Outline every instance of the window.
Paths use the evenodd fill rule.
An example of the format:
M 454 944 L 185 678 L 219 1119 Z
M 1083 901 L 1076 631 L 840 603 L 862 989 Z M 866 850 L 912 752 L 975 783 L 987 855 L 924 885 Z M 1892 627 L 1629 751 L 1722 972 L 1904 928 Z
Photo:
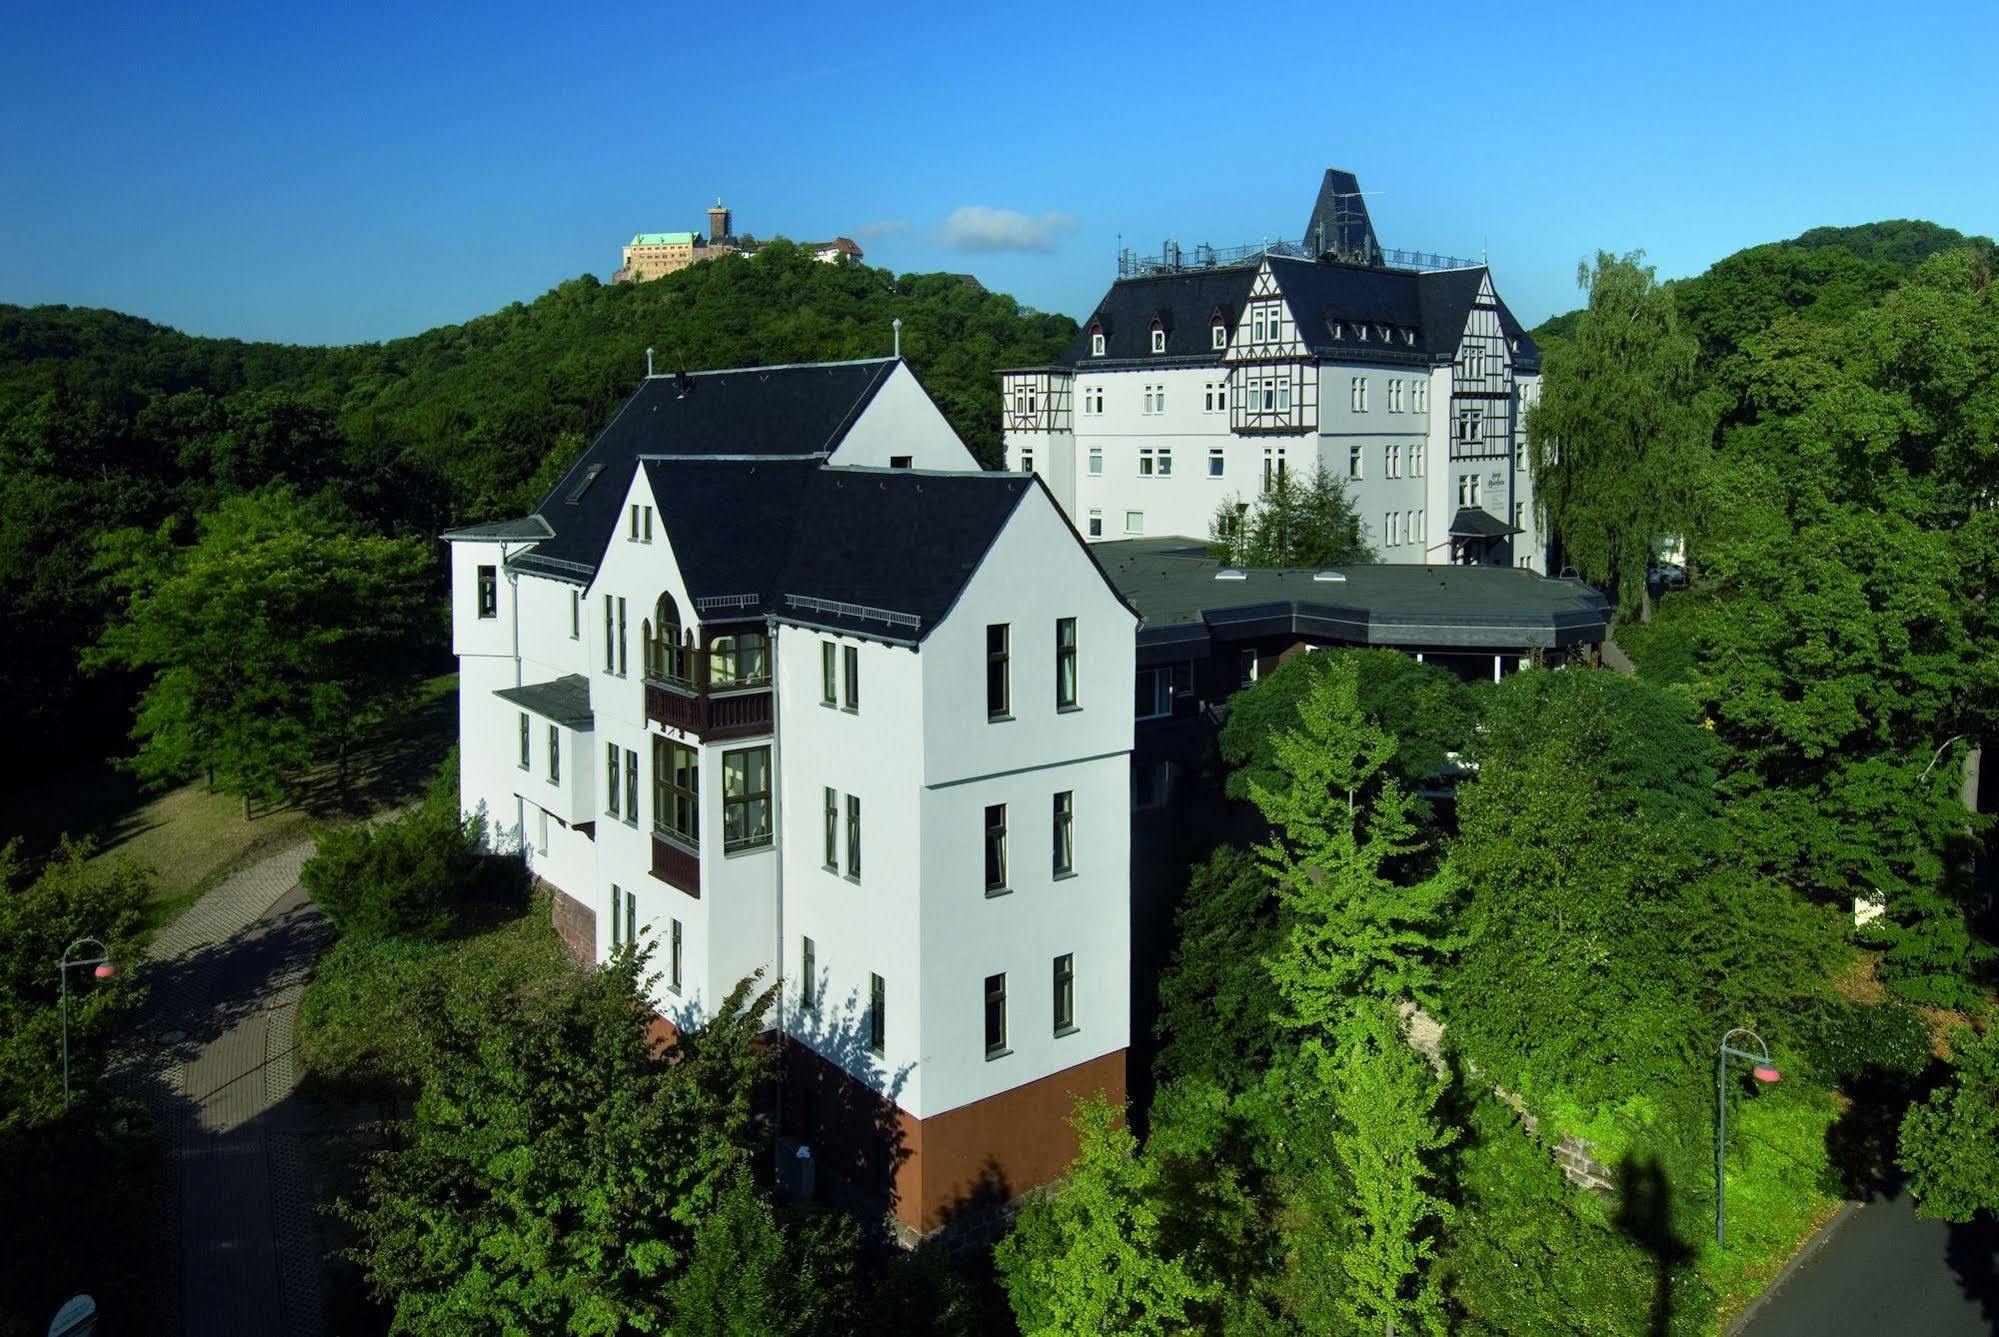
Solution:
M 560 731 L 558 726 L 552 724 L 547 727 L 548 745 L 548 761 L 547 780 L 553 784 L 560 784 Z
M 1480 493 L 1481 477 L 1476 474 L 1459 474 L 1458 479 L 1458 497 L 1460 506 L 1478 506 L 1480 502 Z
M 1350 394 L 1352 411 L 1358 413 L 1368 412 L 1368 382 L 1366 377 L 1352 377 Z
M 1422 510 L 1414 511 L 1415 536 L 1419 543 L 1427 540 L 1427 527 L 1426 512 Z
M 527 713 L 521 712 L 519 716 L 519 768 L 525 771 L 531 768 L 530 720 Z
M 1257 681 L 1260 673 L 1260 661 L 1257 651 L 1253 649 L 1246 649 L 1241 652 L 1239 686 L 1246 687 Z
M 1425 472 L 1424 466 L 1426 451 L 1426 443 L 1416 441 L 1408 446 L 1409 473 L 1413 477 L 1423 477 Z
M 1005 804 L 995 804 L 985 807 L 984 873 L 986 890 L 989 895 L 1007 890 L 1007 833 Z
M 1261 489 L 1264 493 L 1271 493 L 1282 483 L 1286 475 L 1285 449 L 1281 447 L 1265 447 L 1264 452 L 1262 484 Z
M 1388 401 L 1387 408 L 1390 413 L 1400 413 L 1403 409 L 1403 381 L 1398 378 L 1391 378 L 1388 382 Z
M 690 847 L 698 847 L 699 830 L 698 755 L 694 748 L 657 736 L 653 741 L 654 825 L 656 832 L 672 837 Z
M 1484 435 L 1483 412 L 1476 408 L 1465 408 L 1460 411 L 1458 423 L 1458 438 L 1461 444 L 1475 447 L 1481 444 Z
M 615 620 L 615 602 L 612 595 L 606 594 L 603 598 L 604 622 L 604 672 L 609 673 L 615 672 L 616 654 L 614 640 Z
M 580 629 L 582 593 L 580 589 L 572 588 L 570 592 L 571 615 L 570 619 L 571 623 L 570 638 L 574 640 L 580 640 Z
M 1512 522 L 1514 527 L 1524 530 L 1525 510 L 1524 503 L 1516 501 L 1513 505 L 1512 512 Z
M 1349 480 L 1361 480 L 1364 475 L 1364 447 L 1360 445 L 1351 445 L 1349 449 Z
M 986 680 L 987 709 L 989 718 L 1004 718 L 1010 714 L 1009 651 L 1010 629 L 1008 624 L 988 624 L 986 636 L 987 655 Z
M 814 1015 L 817 1011 L 816 988 L 816 943 L 808 936 L 802 938 L 800 985 L 800 1005 L 803 1012 Z
M 1074 808 L 1073 791 L 1063 791 L 1053 794 L 1052 811 L 1052 875 L 1058 878 L 1068 876 L 1074 873 Z
M 1065 954 L 1054 958 L 1052 973 L 1053 1007 L 1052 1011 L 1054 1035 L 1059 1036 L 1075 1029 L 1074 1010 L 1074 954 Z
M 1392 444 L 1384 447 L 1385 470 L 1384 476 L 1391 479 L 1401 477 L 1401 448 L 1399 444 Z
M 621 914 L 623 899 L 623 894 L 618 884 L 610 884 L 611 902 L 609 913 L 610 943 L 614 950 L 624 942 L 621 933 Z
M 1100 331 L 1093 330 L 1091 336 L 1091 350 L 1092 356 L 1102 357 L 1105 352 L 1105 335 Z
M 1412 411 L 1420 413 L 1427 413 L 1427 381 L 1417 380 L 1412 387 Z
M 984 983 L 985 1005 L 985 1049 L 988 1059 L 1006 1054 L 1006 978 L 1004 973 L 987 976 Z
M 1216 447 L 1210 449 L 1208 453 L 1207 476 L 1211 478 L 1220 478 L 1224 476 L 1225 456 L 1222 448 Z
M 1203 413 L 1221 413 L 1227 410 L 1227 389 L 1226 382 L 1204 384 Z
M 823 816 L 824 820 L 823 843 L 824 867 L 830 871 L 838 872 L 839 844 L 839 804 L 837 791 L 826 786 L 823 790 Z
M 1087 536 L 1091 538 L 1102 538 L 1102 513 L 1100 509 L 1092 509 L 1088 512 L 1087 529 Z
M 822 693 L 822 705 L 833 706 L 837 704 L 836 663 L 837 659 L 837 646 L 831 641 L 822 640 L 821 647 Z
M 616 599 L 617 609 L 617 674 L 622 677 L 627 675 L 628 664 L 627 651 L 627 600 L 621 596 Z
M 1185 662 L 1167 666 L 1140 669 L 1136 676 L 1135 717 L 1139 719 L 1156 719 L 1171 716 L 1175 697 L 1191 690 L 1191 666 Z
M 861 851 L 861 801 L 857 796 L 847 795 L 846 800 L 847 827 L 846 831 L 847 857 L 846 877 L 856 881 L 860 879 L 862 866 Z
M 1284 378 L 1275 380 L 1276 388 L 1276 410 L 1280 413 L 1288 413 L 1291 406 L 1291 384 L 1289 378 Z
M 1125 511 L 1124 528 L 1125 533 L 1135 535 L 1144 533 L 1144 522 L 1143 511 Z
M 1083 393 L 1084 411 L 1086 415 L 1101 415 L 1104 410 L 1104 396 L 1102 387 L 1086 387 Z
M 625 754 L 625 795 L 626 803 L 624 820 L 629 824 L 636 826 L 639 815 L 638 795 L 639 791 L 638 770 L 638 753 L 634 750 L 627 750 Z
M 683 631 L 677 604 L 669 593 L 662 592 L 655 604 L 654 619 L 645 645 L 646 669 L 648 674 L 689 689 L 693 689 L 690 641 Z
M 480 565 L 477 569 L 477 617 L 481 619 L 491 619 L 497 617 L 497 567 L 493 565 Z
M 771 814 L 770 747 L 763 746 L 724 752 L 722 760 L 724 851 L 752 848 L 771 844 Z
M 636 945 L 636 894 L 620 888 L 619 884 L 611 884 L 610 939 L 613 948 Z
M 1151 351 L 1156 354 L 1166 352 L 1166 332 L 1161 328 L 1155 325 L 1151 332 Z
M 651 543 L 653 508 L 634 503 L 630 507 L 629 537 L 631 541 Z
M 1172 457 L 1170 447 L 1160 447 L 1157 452 L 1158 474 L 1163 477 L 1171 476 L 1172 471 Z
M 858 646 L 843 646 L 843 683 L 844 693 L 843 708 L 849 711 L 857 711 L 859 702 L 859 671 Z
M 710 681 L 712 687 L 723 690 L 764 686 L 770 679 L 767 636 L 762 632 L 744 632 L 714 638 L 710 647 Z
M 868 1021 L 868 1047 L 871 1052 L 880 1056 L 885 1050 L 886 1013 L 885 1000 L 885 981 L 880 975 L 871 973 Z
M 1034 456 L 1031 449 L 1023 448 L 1021 452 L 1021 471 L 1031 473 L 1035 470 Z
M 1252 343 L 1260 344 L 1265 341 L 1265 309 L 1261 306 L 1257 306 L 1252 313 Z
M 1100 446 L 1091 446 L 1088 453 L 1088 474 L 1094 477 L 1103 475 L 1103 453 Z
M 1163 807 L 1170 799 L 1173 774 L 1172 762 L 1157 761 L 1152 763 L 1135 764 L 1132 769 L 1133 792 L 1132 807 L 1136 810 L 1150 810 Z
M 913 455 L 890 455 L 889 460 L 889 468 L 894 469 L 909 469 L 913 467 Z
M 1137 471 L 1139 477 L 1149 477 L 1154 475 L 1154 450 L 1150 447 L 1140 447 L 1138 455 L 1138 464 Z
M 1482 346 L 1475 345 L 1467 348 L 1465 355 L 1465 373 L 1468 379 L 1483 379 L 1485 375 L 1485 352 Z
M 1224 349 L 1227 341 L 1226 327 L 1221 321 L 1217 320 L 1211 323 L 1211 347 L 1216 350 Z
M 1395 517 L 1393 512 L 1384 513 L 1384 523 L 1382 529 L 1382 542 L 1385 547 L 1395 547 Z
M 680 991 L 684 982 L 684 933 L 682 921 L 672 919 L 670 929 L 670 986 L 675 993 Z
M 1055 697 L 1057 709 L 1074 709 L 1078 703 L 1078 645 L 1077 618 L 1069 617 L 1056 619 Z
M 619 766 L 620 749 L 616 743 L 606 744 L 607 759 L 606 765 L 607 785 L 607 813 L 615 818 L 621 816 Z

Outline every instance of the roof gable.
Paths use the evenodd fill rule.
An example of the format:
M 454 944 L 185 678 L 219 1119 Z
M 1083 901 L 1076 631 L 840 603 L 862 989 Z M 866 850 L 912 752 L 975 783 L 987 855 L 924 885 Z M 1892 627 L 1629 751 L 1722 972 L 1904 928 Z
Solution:
M 1210 332 L 1213 316 L 1219 313 L 1231 328 L 1241 311 L 1257 271 L 1254 266 L 1237 266 L 1117 280 L 1058 360 L 1064 366 L 1123 361 L 1156 362 L 1162 359 L 1193 359 L 1212 363 L 1217 355 Z M 1151 336 L 1156 323 L 1167 335 L 1165 353 L 1153 353 Z M 1101 356 L 1092 355 L 1092 337 L 1100 333 L 1106 346 Z

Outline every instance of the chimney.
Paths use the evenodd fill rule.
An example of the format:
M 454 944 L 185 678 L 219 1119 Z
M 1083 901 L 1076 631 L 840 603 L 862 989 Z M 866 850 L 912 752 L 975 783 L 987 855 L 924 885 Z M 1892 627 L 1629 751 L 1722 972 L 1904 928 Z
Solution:
M 717 197 L 716 205 L 707 210 L 709 225 L 709 237 L 712 242 L 722 241 L 731 235 L 732 219 L 731 211 L 722 205 L 721 198 Z
M 892 321 L 893 333 L 893 356 L 900 359 L 900 333 L 902 325 L 902 320 L 898 317 Z
M 645 349 L 646 363 L 646 374 L 649 379 L 654 375 L 653 363 L 654 357 L 654 349 L 649 346 Z

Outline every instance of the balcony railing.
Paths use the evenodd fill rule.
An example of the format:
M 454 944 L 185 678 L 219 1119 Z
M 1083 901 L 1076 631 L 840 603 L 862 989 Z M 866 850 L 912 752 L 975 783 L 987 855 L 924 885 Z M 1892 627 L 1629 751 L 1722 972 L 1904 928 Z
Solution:
M 772 716 L 771 691 L 766 687 L 722 693 L 699 691 L 665 681 L 650 678 L 644 683 L 646 719 L 704 740 L 716 741 L 770 732 Z
M 655 832 L 652 837 L 652 858 L 651 875 L 697 898 L 700 896 L 700 865 L 698 855 Z

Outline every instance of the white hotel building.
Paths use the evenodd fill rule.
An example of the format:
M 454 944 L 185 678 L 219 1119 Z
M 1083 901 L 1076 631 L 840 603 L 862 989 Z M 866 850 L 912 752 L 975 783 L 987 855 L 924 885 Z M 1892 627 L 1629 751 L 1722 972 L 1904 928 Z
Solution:
M 1425 268 L 1443 257 L 1410 257 L 1406 268 L 1379 247 L 1352 174 L 1329 170 L 1307 226 L 1305 244 L 1261 247 L 1237 263 L 1219 263 L 1211 251 L 1188 265 L 1175 245 L 1114 283 L 1056 365 L 1003 372 L 1006 467 L 1041 475 L 1084 536 L 1093 542 L 1171 535 L 1205 538 L 1219 506 L 1249 501 L 1280 475 L 1326 470 L 1344 481 L 1379 562 L 1500 564 L 1547 572 L 1547 544 L 1537 529 L 1520 423 L 1539 386 L 1540 350 L 1498 296 L 1483 265 Z
M 1124 1097 L 1130 987 L 1130 762 L 1136 616 L 1102 574 L 1045 486 L 1028 475 L 982 472 L 903 362 L 886 360 L 649 377 L 531 517 L 451 532 L 454 648 L 460 660 L 462 797 L 554 892 L 557 929 L 589 961 L 636 939 L 654 946 L 655 1009 L 671 1028 L 696 1025 L 753 971 L 782 979 L 786 1131 L 817 1149 L 822 1167 L 892 1195 L 904 1224 L 928 1232 L 962 1204 L 1020 1192 L 1060 1175 L 1074 1152 L 1064 1117 L 1078 1096 Z

